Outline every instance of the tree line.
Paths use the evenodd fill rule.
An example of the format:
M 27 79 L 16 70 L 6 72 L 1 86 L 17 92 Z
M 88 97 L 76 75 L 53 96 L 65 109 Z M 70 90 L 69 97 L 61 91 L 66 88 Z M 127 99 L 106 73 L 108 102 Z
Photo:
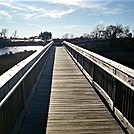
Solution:
M 89 33 L 85 33 L 81 36 L 79 37 L 81 38 L 96 39 L 103 39 L 118 38 L 132 38 L 132 32 L 131 34 L 129 26 L 123 26 L 122 24 L 110 25 L 105 27 L 103 24 L 97 24 L 99 25 L 95 26 L 93 30 Z M 67 33 L 63 35 L 62 38 L 65 39 L 69 39 L 73 38 L 73 34 L 72 34 Z M 134 33 L 134 30 L 133 31 Z
M 85 38 L 98 39 L 103 39 L 118 38 L 132 38 L 132 32 L 131 34 L 129 26 L 123 26 L 122 24 L 110 25 L 106 27 L 104 25 L 100 24 L 96 26 L 90 34 L 85 34 L 82 36 L 81 37 L 81 38 Z
M 87 39 L 85 38 L 92 39 L 102 39 L 119 38 L 132 38 L 132 32 L 131 34 L 129 26 L 123 26 L 122 24 L 118 24 L 114 25 L 105 26 L 102 24 L 97 24 L 99 25 L 95 26 L 93 30 L 89 33 L 85 33 L 81 36 L 78 38 L 82 38 Z M 28 37 L 31 38 L 34 40 L 35 38 L 39 38 L 43 40 L 47 40 L 52 39 L 52 34 L 53 33 L 45 31 L 47 32 L 42 32 L 37 36 Z M 7 38 L 8 30 L 5 28 L 0 31 L 0 39 L 5 39 Z M 73 39 L 74 37 L 74 35 L 70 33 L 67 33 L 62 36 L 63 39 Z M 18 38 L 17 30 L 15 30 L 12 35 L 13 36 L 9 38 L 11 39 L 15 39 Z M 134 34 L 134 30 L 132 30 L 133 32 Z
M 13 40 L 14 39 L 15 40 L 15 39 L 19 39 L 18 37 L 17 30 L 14 31 L 12 34 L 12 36 L 10 38 L 8 38 L 8 29 L 4 28 L 0 31 L 0 39 L 7 39 L 8 38 L 8 39 L 12 39 Z M 46 32 L 41 32 L 38 36 L 32 36 L 32 37 L 27 38 L 25 37 L 23 38 L 25 41 L 26 39 L 32 39 L 34 41 L 34 39 L 38 38 L 38 39 L 42 39 L 42 40 L 48 40 L 52 38 L 52 33 L 51 32 L 48 32 L 46 31 Z M 20 39 L 21 39 L 21 38 Z

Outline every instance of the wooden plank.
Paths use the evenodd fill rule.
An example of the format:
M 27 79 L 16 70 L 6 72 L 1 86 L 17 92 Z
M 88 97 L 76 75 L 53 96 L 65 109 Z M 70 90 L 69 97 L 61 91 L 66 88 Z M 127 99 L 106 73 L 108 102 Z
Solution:
M 51 93 L 49 108 L 48 118 L 46 132 L 48 134 L 69 134 L 88 133 L 88 134 L 92 133 L 101 134 L 99 133 L 105 134 L 109 133 L 113 134 L 120 133 L 120 134 L 124 133 L 110 113 L 100 99 L 87 80 L 83 75 L 76 65 L 74 63 L 70 57 L 63 48 L 64 47 L 57 47 L 56 50 L 55 60 L 54 64 L 53 77 Z

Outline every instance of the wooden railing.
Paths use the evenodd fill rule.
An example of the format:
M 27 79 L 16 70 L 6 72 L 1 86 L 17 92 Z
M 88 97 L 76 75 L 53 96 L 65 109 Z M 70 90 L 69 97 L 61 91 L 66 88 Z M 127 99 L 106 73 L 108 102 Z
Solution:
M 53 42 L 51 42 L 45 46 L 43 50 L 34 54 L 29 58 L 22 62 L 18 64 L 19 68 L 18 70 L 16 67 L 12 68 L 12 71 L 10 72 L 12 77 L 9 77 L 9 79 L 6 72 L 5 76 L 6 75 L 5 77 L 3 76 L 0 78 L 4 78 L 0 84 L 1 97 L 0 108 L 0 133 L 2 134 L 6 134 L 13 133 L 13 134 L 17 133 L 25 115 L 27 111 L 31 100 L 34 95 L 35 91 L 35 87 L 37 86 L 39 77 L 41 76 L 42 71 L 45 66 L 45 62 L 46 62 L 50 52 Z
M 134 70 L 133 70 L 118 63 L 108 59 L 99 55 L 77 46 L 68 42 L 64 41 L 63 43 L 65 47 L 68 52 L 72 57 L 79 67 L 89 80 L 92 83 L 93 87 L 97 89 L 107 102 L 113 113 L 119 120 L 124 127 L 130 134 L 134 133 Z

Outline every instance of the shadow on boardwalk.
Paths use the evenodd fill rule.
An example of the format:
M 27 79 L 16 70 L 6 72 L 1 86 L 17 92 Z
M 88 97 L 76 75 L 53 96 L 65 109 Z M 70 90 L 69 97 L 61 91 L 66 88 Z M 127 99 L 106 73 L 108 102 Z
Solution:
M 51 86 L 53 73 L 53 69 L 55 54 L 55 48 L 53 47 L 50 53 L 50 55 L 49 59 L 46 64 L 46 66 L 41 77 L 39 84 L 38 84 L 34 98 L 31 104 L 28 112 L 25 118 L 23 123 L 22 128 L 20 131 L 21 134 L 28 134 L 30 133 L 35 134 L 39 133 L 40 134 L 44 134 L 46 130 L 47 121 L 48 115 L 49 105 L 51 90 Z

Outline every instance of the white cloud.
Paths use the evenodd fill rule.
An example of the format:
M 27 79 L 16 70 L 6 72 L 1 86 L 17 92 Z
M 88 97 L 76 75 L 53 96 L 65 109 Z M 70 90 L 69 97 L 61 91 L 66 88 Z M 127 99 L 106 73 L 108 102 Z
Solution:
M 114 6 L 110 6 L 111 2 L 113 2 L 113 0 L 108 0 L 110 1 L 104 0 L 101 1 L 97 0 L 46 0 L 50 3 L 59 4 L 67 5 L 68 6 L 80 8 L 84 9 L 88 9 L 90 10 L 90 14 L 89 15 L 97 16 L 102 15 L 113 15 L 120 14 L 125 12 L 129 12 L 131 10 L 128 10 L 126 6 L 122 4 L 117 4 L 116 2 Z
M 10 19 L 11 17 L 11 15 L 7 12 L 3 10 L 0 10 L 0 16 L 7 17 L 5 18 Z
M 2 6 L 6 7 L 10 9 L 21 11 L 26 11 L 27 10 L 29 6 L 28 7 L 21 4 L 17 4 L 10 2 L 0 2 L 0 6 Z
M 15 21 L 9 20 L 8 22 L 12 23 L 13 24 L 21 24 Z
M 53 7 L 53 4 L 58 4 L 56 8 L 48 8 L 46 6 L 42 7 L 39 6 L 35 4 L 35 5 L 30 4 L 28 3 L 24 3 L 24 1 L 22 2 L 14 2 L 16 1 L 8 2 L 0 2 L 0 5 L 6 7 L 7 7 L 10 12 L 10 16 L 16 16 L 14 17 L 21 16 L 25 17 L 24 19 L 38 18 L 45 17 L 57 18 L 61 18 L 67 14 L 70 14 L 76 10 L 76 8 L 83 8 L 90 9 L 90 10 L 93 15 L 97 14 L 98 16 L 98 12 L 102 14 L 111 14 L 115 12 L 112 10 L 107 10 L 106 3 L 107 2 L 101 2 L 99 3 L 95 1 L 83 0 L 49 0 L 45 0 L 44 2 L 43 4 L 46 5 L 44 4 L 48 5 L 45 2 L 48 2 L 51 6 L 51 3 Z M 63 8 L 66 4 L 67 6 L 64 10 Z M 61 6 L 60 4 L 64 5 L 61 10 Z M 33 1 L 35 2 L 37 0 Z M 9 13 L 8 14 L 9 16 Z
M 53 18 L 60 18 L 67 14 L 69 14 L 73 12 L 75 10 L 71 9 L 68 9 L 70 10 L 45 10 L 37 17 L 41 16 L 39 17 L 47 16 Z
M 31 11 L 31 7 L 29 10 L 30 11 L 24 12 L 19 12 L 18 15 L 21 16 L 22 16 L 26 19 L 31 19 L 31 18 L 35 19 L 43 17 L 49 17 L 54 18 L 54 19 L 63 17 L 64 15 L 72 13 L 74 10 L 73 9 L 63 10 L 48 10 L 40 8 L 41 9 L 36 10 L 36 7 L 34 11 L 33 12 L 34 7 Z
M 71 13 L 79 9 L 79 8 L 83 9 L 87 9 L 88 13 L 89 11 L 89 16 L 90 16 L 111 15 L 120 14 L 124 12 L 124 11 L 126 12 L 129 10 L 124 10 L 126 7 L 123 5 L 115 5 L 115 7 L 109 7 L 108 3 L 109 4 L 112 0 L 109 0 L 109 2 L 105 1 L 101 2 L 100 0 L 99 2 L 96 0 L 41 0 L 39 1 L 44 2 L 44 7 L 34 3 L 32 2 L 39 2 L 36 0 L 34 0 L 30 3 L 23 2 L 26 0 L 16 2 L 12 0 L 11 2 L 0 2 L 0 6 L 3 6 L 8 8 L 8 13 L 5 8 L 5 11 L 1 11 L 1 14 L 3 14 L 9 17 L 14 16 L 16 17 L 21 16 L 25 17 L 24 19 L 38 18 L 45 17 L 50 17 L 55 19 L 57 18 L 61 18 L 66 15 Z M 50 4 L 49 7 L 52 3 L 52 8 L 45 6 L 49 3 Z M 55 7 L 56 4 L 56 9 Z
M 95 9 L 93 8 L 98 9 L 99 9 L 103 7 L 104 3 L 92 1 L 90 0 L 48 0 L 48 2 L 58 4 L 60 4 L 72 6 L 83 8 L 88 8 Z
M 38 18 L 43 17 L 59 18 L 63 17 L 64 15 L 69 14 L 75 11 L 71 8 L 67 9 L 48 9 L 44 7 L 45 8 L 39 7 L 41 6 L 30 5 L 27 3 L 28 4 L 24 3 L 17 3 L 9 2 L 11 3 L 7 2 L 0 2 L 0 6 L 3 6 L 9 9 L 7 10 L 12 12 L 10 12 L 12 16 L 21 16 L 25 17 L 24 19 Z M 6 11 L 2 11 L 5 12 L 6 15 Z
M 0 2 L 0 5 L 3 6 L 10 7 L 12 5 L 8 2 Z
M 66 5 L 69 5 L 78 6 L 80 1 L 82 0 L 72 0 L 74 1 L 70 0 L 48 0 L 49 3 L 56 3 L 54 4 L 58 3 Z
M 33 18 L 36 14 L 32 13 L 18 13 L 18 16 L 20 16 L 24 18 L 25 19 L 29 19 Z
M 38 24 L 34 24 L 28 23 L 26 24 L 30 26 L 42 28 L 42 26 Z
M 10 8 L 21 11 L 25 11 L 27 10 L 23 7 L 16 5 L 12 6 L 14 5 L 10 6 Z
M 131 11 L 127 8 L 128 7 L 122 4 L 116 4 L 111 6 L 106 4 L 106 5 L 102 7 L 104 8 L 96 9 L 98 8 L 91 10 L 91 12 L 87 15 L 90 16 L 101 16 L 101 15 L 105 16 L 112 15 L 123 14 L 125 12 L 129 12 Z

